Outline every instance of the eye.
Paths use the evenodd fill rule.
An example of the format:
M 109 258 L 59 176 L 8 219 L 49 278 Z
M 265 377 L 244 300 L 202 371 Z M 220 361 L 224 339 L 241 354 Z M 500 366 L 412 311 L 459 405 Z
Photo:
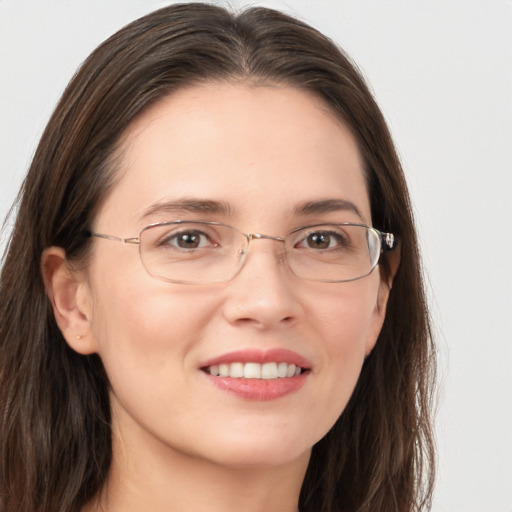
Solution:
M 307 234 L 307 236 L 298 243 L 295 247 L 302 247 L 310 249 L 322 250 L 342 248 L 348 244 L 348 237 L 343 235 L 341 232 L 333 231 L 315 231 Z
M 170 234 L 161 239 L 158 245 L 160 246 L 164 246 L 186 250 L 189 250 L 219 246 L 205 233 L 198 230 L 188 230 L 186 231 L 182 231 Z

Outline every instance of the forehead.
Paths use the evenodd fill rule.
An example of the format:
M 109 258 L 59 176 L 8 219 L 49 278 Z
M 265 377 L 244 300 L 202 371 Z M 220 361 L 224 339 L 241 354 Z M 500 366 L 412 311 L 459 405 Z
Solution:
M 124 135 L 121 145 L 121 167 L 118 181 L 98 217 L 118 216 L 120 222 L 125 219 L 142 227 L 143 218 L 155 205 L 192 199 L 212 201 L 226 204 L 229 215 L 239 218 L 270 215 L 288 215 L 297 210 L 297 204 L 334 199 L 352 202 L 360 212 L 363 220 L 370 222 L 368 198 L 360 154 L 351 132 L 321 99 L 305 91 L 278 85 L 255 86 L 223 83 L 186 88 L 165 98 L 153 106 L 135 121 Z

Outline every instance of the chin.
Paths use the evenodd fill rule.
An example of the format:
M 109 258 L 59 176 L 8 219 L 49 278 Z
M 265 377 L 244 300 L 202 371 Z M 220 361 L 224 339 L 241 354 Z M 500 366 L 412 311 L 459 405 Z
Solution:
M 277 427 L 269 432 L 268 425 L 266 428 L 246 429 L 241 432 L 234 429 L 227 429 L 216 436 L 209 436 L 208 445 L 203 452 L 206 458 L 223 466 L 238 467 L 267 468 L 287 465 L 304 458 L 308 459 L 313 445 L 317 439 L 312 436 L 307 436 L 305 432 L 301 430 L 292 431 Z
M 311 450 L 311 446 L 304 450 L 288 449 L 282 449 L 276 450 L 269 447 L 263 447 L 260 445 L 253 445 L 252 448 L 243 449 L 236 451 L 231 449 L 224 451 L 214 458 L 209 460 L 221 466 L 239 469 L 266 469 L 277 468 L 290 465 L 304 459 L 308 461 Z

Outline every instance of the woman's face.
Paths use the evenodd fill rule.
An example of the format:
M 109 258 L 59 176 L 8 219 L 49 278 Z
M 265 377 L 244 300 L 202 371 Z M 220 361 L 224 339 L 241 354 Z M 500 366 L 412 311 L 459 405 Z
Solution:
M 343 411 L 358 379 L 365 355 L 372 350 L 383 321 L 387 291 L 377 271 L 357 281 L 340 283 L 309 282 L 294 275 L 284 261 L 282 243 L 274 240 L 253 240 L 241 272 L 228 283 L 206 285 L 176 284 L 152 278 L 141 264 L 138 246 L 95 238 L 92 259 L 77 298 L 89 330 L 73 346 L 80 352 L 98 352 L 110 379 L 114 428 L 124 443 L 159 454 L 176 452 L 227 466 L 276 465 L 307 457 L 313 444 L 325 435 Z M 370 208 L 360 157 L 352 135 L 317 97 L 289 87 L 220 84 L 186 89 L 163 100 L 144 113 L 124 135 L 120 178 L 96 218 L 94 231 L 127 238 L 137 236 L 140 230 L 151 223 L 179 220 L 219 221 L 245 232 L 281 236 L 302 225 L 348 221 L 371 225 Z M 267 380 L 224 378 L 208 375 L 210 363 L 229 365 L 233 363 L 297 363 L 307 370 L 299 377 L 280 377 Z

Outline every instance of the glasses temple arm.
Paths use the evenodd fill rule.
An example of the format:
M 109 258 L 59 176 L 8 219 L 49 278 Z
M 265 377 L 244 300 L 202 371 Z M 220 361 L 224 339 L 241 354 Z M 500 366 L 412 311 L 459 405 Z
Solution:
M 91 237 L 101 238 L 109 240 L 115 241 L 132 244 L 139 244 L 140 242 L 140 238 L 138 237 L 126 238 L 117 237 L 112 235 L 108 235 L 99 233 L 91 232 L 89 232 L 85 235 L 90 238 Z

